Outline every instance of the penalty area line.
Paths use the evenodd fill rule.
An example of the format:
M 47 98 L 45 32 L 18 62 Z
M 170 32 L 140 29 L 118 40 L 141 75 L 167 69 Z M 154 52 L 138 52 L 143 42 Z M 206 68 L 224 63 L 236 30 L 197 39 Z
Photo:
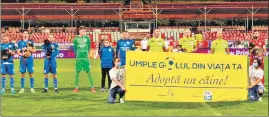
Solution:
M 206 109 L 210 111 L 216 116 L 222 116 L 222 114 L 218 112 L 218 111 L 213 108 L 208 104 L 204 102 L 200 103 L 205 107 L 208 108 Z

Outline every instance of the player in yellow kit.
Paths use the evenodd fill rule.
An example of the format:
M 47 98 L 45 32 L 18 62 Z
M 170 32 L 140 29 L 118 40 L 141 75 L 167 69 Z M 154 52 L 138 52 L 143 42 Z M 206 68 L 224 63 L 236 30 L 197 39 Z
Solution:
M 184 36 L 183 38 L 179 40 L 179 46 L 181 51 L 188 53 L 193 53 L 197 51 L 197 41 L 193 38 L 192 38 L 190 34 L 191 34 L 190 30 L 185 30 L 184 32 Z
M 155 29 L 153 35 L 154 36 L 150 39 L 149 39 L 148 43 L 148 47 L 150 52 L 166 52 L 165 44 L 164 39 L 163 40 L 160 36 L 160 31 L 159 29 Z
M 228 46 L 228 43 L 225 39 L 224 41 L 222 37 L 222 33 L 223 32 L 219 31 L 217 33 L 217 39 L 212 42 L 211 45 L 211 54 L 230 54 Z

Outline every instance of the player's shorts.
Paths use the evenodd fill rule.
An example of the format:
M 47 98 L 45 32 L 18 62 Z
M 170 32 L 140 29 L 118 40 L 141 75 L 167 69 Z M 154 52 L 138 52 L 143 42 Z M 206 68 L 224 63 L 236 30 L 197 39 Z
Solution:
M 44 67 L 43 71 L 44 69 L 44 74 L 53 73 L 51 74 L 56 74 L 57 72 L 56 60 L 53 61 L 49 59 L 44 59 Z
M 85 60 L 76 60 L 76 71 L 81 72 L 79 71 L 83 71 L 82 70 L 87 72 L 90 71 L 90 63 L 89 59 Z
M 25 60 L 22 58 L 20 58 L 20 66 L 19 70 L 22 74 L 26 73 L 26 69 L 27 69 L 28 73 L 31 73 L 29 74 L 34 73 L 34 61 L 32 60 Z
M 7 74 L 10 75 L 14 75 L 15 74 L 14 65 L 13 63 L 3 64 L 2 62 L 1 67 L 1 74 L 3 75 Z
M 45 68 L 44 69 L 44 74 L 50 74 L 48 73 L 56 74 L 57 72 L 57 68 L 55 67 L 47 67 Z

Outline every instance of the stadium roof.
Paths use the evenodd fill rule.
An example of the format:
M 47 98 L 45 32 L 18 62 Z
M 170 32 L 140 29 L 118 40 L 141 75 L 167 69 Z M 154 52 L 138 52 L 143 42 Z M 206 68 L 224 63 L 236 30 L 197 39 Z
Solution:
M 263 18 L 268 19 L 268 2 L 205 2 L 179 2 L 175 3 L 161 3 L 149 5 L 144 5 L 143 8 L 131 8 L 131 6 L 125 6 L 120 3 L 81 3 L 77 4 L 63 3 L 2 3 L 2 20 L 21 20 L 22 18 L 23 9 L 26 14 L 24 18 L 26 20 L 68 20 L 72 18 L 70 14 L 75 13 L 73 18 L 77 20 L 81 20 L 100 19 L 107 20 L 130 19 L 152 19 L 156 18 L 156 17 L 155 12 L 159 13 L 157 18 L 162 19 L 182 19 L 180 18 L 189 19 L 204 19 L 204 14 L 200 11 L 204 11 L 205 6 L 209 12 L 208 11 L 207 17 L 208 19 L 212 18 L 216 19 L 237 18 L 242 18 L 251 17 L 250 11 L 254 8 L 254 12 L 257 8 L 259 10 L 254 14 L 254 18 Z

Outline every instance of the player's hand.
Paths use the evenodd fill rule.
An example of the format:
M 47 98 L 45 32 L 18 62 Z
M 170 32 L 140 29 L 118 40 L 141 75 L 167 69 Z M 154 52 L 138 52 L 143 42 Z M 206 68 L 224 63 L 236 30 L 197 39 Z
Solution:
M 19 56 L 24 56 L 25 53 L 18 53 Z
M 50 56 L 46 56 L 46 58 L 50 58 Z
M 24 51 L 27 49 L 25 47 L 21 49 Z
M 248 86 L 248 89 L 251 89 L 252 87 L 253 86 Z
M 8 57 L 7 56 L 3 56 L 2 59 L 7 59 Z
M 121 90 L 126 91 L 126 88 L 124 87 L 121 88 L 123 89 Z
M 11 55 L 15 55 L 15 52 L 11 50 L 9 50 L 9 52 Z

